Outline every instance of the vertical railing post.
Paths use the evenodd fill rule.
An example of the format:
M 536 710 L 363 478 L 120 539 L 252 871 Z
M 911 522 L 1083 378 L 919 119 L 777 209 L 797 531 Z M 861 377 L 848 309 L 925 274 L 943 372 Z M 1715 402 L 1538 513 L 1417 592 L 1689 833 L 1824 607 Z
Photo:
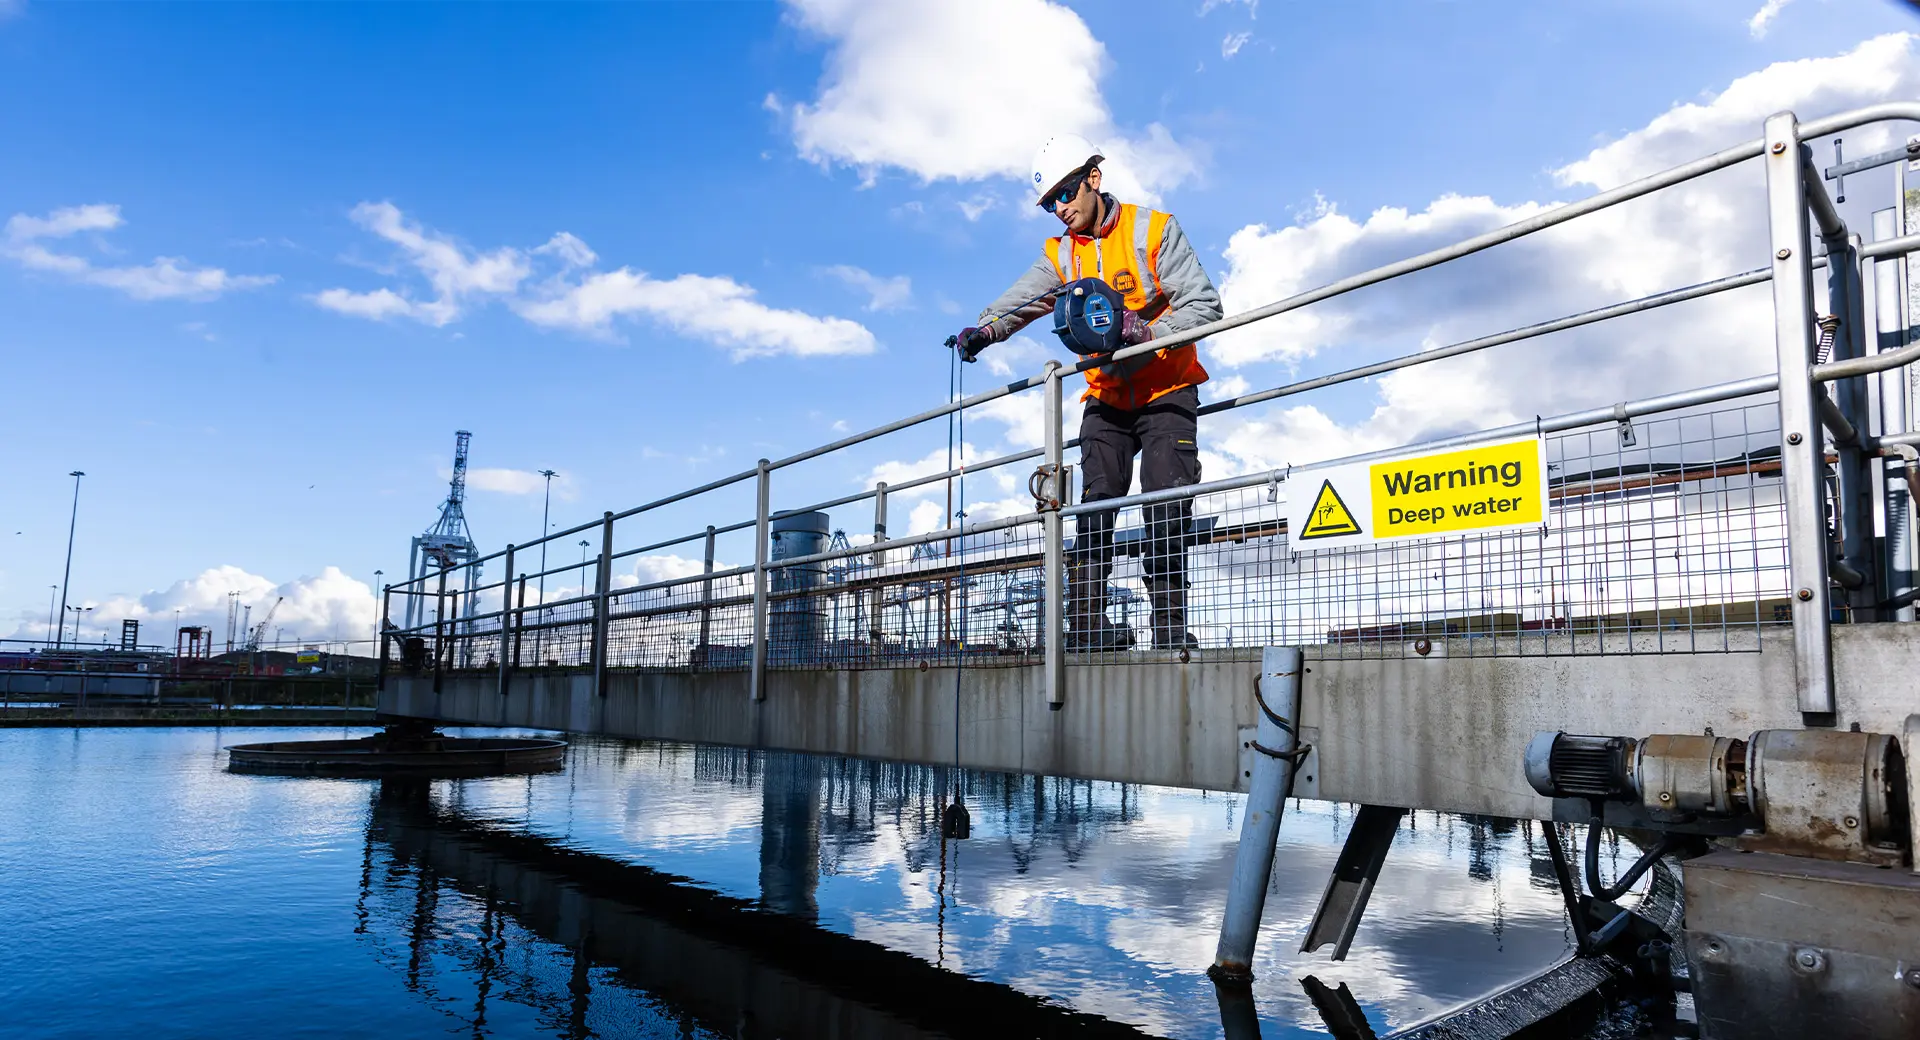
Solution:
M 514 616 L 512 601 L 515 547 L 511 542 L 506 547 L 503 568 L 503 579 L 501 583 L 500 632 L 498 682 L 498 693 L 503 697 L 508 694 Z
M 525 611 L 526 576 L 523 572 L 518 575 L 515 611 L 515 622 L 511 661 L 514 668 L 520 667 Z
M 703 579 L 701 593 L 701 608 L 697 642 L 690 660 L 690 666 L 698 668 L 707 654 L 710 643 L 711 621 L 711 605 L 713 589 L 711 575 L 715 567 L 716 530 L 713 525 L 707 525 L 705 532 L 703 558 Z
M 1890 599 L 1901 597 L 1916 586 L 1916 548 L 1914 536 L 1914 505 L 1904 481 L 1905 461 L 1895 458 L 1882 461 L 1882 504 L 1885 520 L 1883 544 L 1883 593 Z M 1871 282 L 1863 276 L 1862 287 L 1871 290 L 1874 316 L 1871 352 L 1897 350 L 1906 344 L 1904 257 L 1862 261 L 1871 268 Z M 1907 369 L 1897 368 L 1878 374 L 1879 424 L 1876 433 L 1883 435 L 1908 432 Z M 1875 242 L 1900 237 L 1904 205 L 1898 205 L 1872 214 L 1872 232 Z M 1891 620 L 1914 621 L 1916 614 L 1914 604 L 1908 603 L 1893 610 Z M 1903 164 L 1894 163 L 1896 187 L 1903 187 Z M 1896 191 L 1895 199 L 1903 199 L 1903 193 Z
M 1772 270 L 1783 479 L 1788 537 L 1788 557 L 1796 671 L 1796 698 L 1806 724 L 1832 724 L 1834 711 L 1828 576 L 1829 542 L 1825 516 L 1824 435 L 1816 409 L 1817 388 L 1808 375 L 1814 345 L 1808 216 L 1796 117 L 1789 111 L 1770 116 L 1765 125 L 1765 155 Z
M 889 495 L 887 481 L 878 481 L 875 486 L 872 567 L 877 572 L 884 568 L 887 555 L 884 545 L 888 538 L 888 519 Z M 877 582 L 869 588 L 870 605 L 869 616 L 869 654 L 884 650 L 884 620 L 885 586 Z
M 1050 711 L 1063 709 L 1066 692 L 1064 640 L 1065 565 L 1063 520 L 1060 509 L 1068 497 L 1064 471 L 1063 394 L 1060 363 L 1050 360 L 1045 369 L 1044 398 L 1044 416 L 1046 461 L 1045 500 L 1039 504 L 1043 510 L 1044 567 L 1041 629 L 1044 681 Z
M 391 585 L 383 585 L 381 593 L 381 611 L 377 646 L 379 654 L 377 669 L 376 689 L 381 692 L 385 691 L 391 649 L 388 631 L 390 624 L 390 613 Z
M 443 625 L 446 619 L 446 586 L 447 568 L 443 565 L 440 570 L 436 596 L 434 633 L 435 639 L 433 650 L 434 657 L 433 690 L 436 694 L 441 692 L 443 659 L 445 654 Z
M 762 458 L 758 463 L 756 489 L 756 537 L 752 609 L 753 637 L 750 682 L 751 695 L 754 702 L 763 701 L 766 695 L 765 684 L 768 653 L 767 643 L 768 603 L 768 566 L 770 535 L 770 461 Z
M 594 602 L 592 656 L 594 689 L 597 696 L 606 696 L 605 675 L 608 659 L 609 615 L 614 514 L 609 511 L 603 513 L 601 548 L 598 559 Z

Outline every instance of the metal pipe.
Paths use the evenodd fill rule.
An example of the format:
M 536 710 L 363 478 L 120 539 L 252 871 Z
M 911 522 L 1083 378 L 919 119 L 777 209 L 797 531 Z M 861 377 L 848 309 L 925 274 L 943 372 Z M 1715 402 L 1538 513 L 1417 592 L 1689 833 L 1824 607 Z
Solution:
M 1814 383 L 1800 376 L 1812 362 L 1814 317 L 1810 282 L 1808 208 L 1795 115 L 1784 111 L 1767 119 L 1765 129 L 1769 228 L 1774 257 L 1773 289 L 1783 478 L 1788 534 L 1788 563 L 1793 590 L 1789 597 L 1795 643 L 1796 701 L 1807 723 L 1830 722 L 1834 709 L 1824 482 L 1824 451 L 1815 400 L 1819 394 Z
M 1765 282 L 1772 277 L 1771 269 L 1759 269 L 1507 331 L 1369 364 L 1206 405 L 1198 413 L 1206 415 L 1263 402 L 1544 335 Z
M 1838 446 L 1855 445 L 1858 440 L 1858 431 L 1837 404 L 1823 394 L 1817 394 L 1814 399 L 1822 424 L 1831 432 L 1834 443 Z
M 770 487 L 771 465 L 767 459 L 760 459 L 757 467 L 755 563 L 753 569 L 753 639 L 750 684 L 751 697 L 756 702 L 764 701 L 767 659 L 767 621 L 768 563 L 770 535 Z
M 1884 262 L 1868 259 L 1871 250 L 1901 236 L 1904 203 L 1873 213 L 1871 231 L 1879 242 L 1861 247 L 1862 264 L 1872 266 L 1872 278 L 1862 277 L 1863 293 L 1871 293 L 1875 352 L 1897 345 L 1906 335 L 1907 324 L 1903 318 L 1906 288 L 1903 256 L 1891 256 Z M 1913 457 L 1903 466 L 1881 461 L 1884 531 L 1885 589 L 1889 600 L 1898 601 L 1916 587 L 1917 555 L 1914 534 L 1915 498 L 1895 483 L 1901 469 L 1910 484 L 1916 479 Z M 1893 369 L 1878 375 L 1880 434 L 1906 430 L 1909 424 L 1906 373 Z M 1909 622 L 1916 619 L 1915 605 L 1910 601 L 1893 608 L 1892 620 Z M 1895 198 L 1904 200 L 1904 170 L 1894 169 Z M 1911 455 L 1914 448 L 1900 444 L 1895 448 Z M 1920 235 L 1910 237 L 1920 249 Z
M 1045 684 L 1050 711 L 1064 708 L 1066 690 L 1064 638 L 1065 567 L 1064 554 L 1064 525 L 1061 508 L 1068 496 L 1065 480 L 1063 435 L 1064 410 L 1061 367 L 1057 361 L 1050 361 L 1045 369 L 1044 424 L 1048 500 L 1043 503 L 1044 564 L 1041 635 L 1043 643 Z
M 1808 367 L 1809 377 L 1816 382 L 1828 382 L 1906 366 L 1920 360 L 1920 339 L 1907 346 L 1899 349 L 1816 365 Z
M 1920 158 L 1920 136 L 1909 138 L 1904 146 L 1850 161 L 1840 162 L 1824 171 L 1825 178 L 1841 181 L 1847 176 L 1900 161 Z
M 1860 251 L 1860 257 L 1872 259 L 1884 257 L 1902 257 L 1910 253 L 1920 250 L 1920 234 L 1909 234 L 1864 245 Z
M 1828 195 L 1815 168 L 1810 148 L 1802 143 L 1799 147 L 1801 159 L 1801 173 L 1805 195 L 1822 239 L 1829 247 L 1829 255 L 1844 245 L 1848 232 L 1834 202 Z
M 1300 757 L 1309 749 L 1298 747 L 1303 656 L 1299 647 L 1266 647 L 1263 653 L 1262 668 L 1255 690 L 1258 712 L 1256 735 L 1251 744 L 1252 760 L 1240 835 L 1215 961 L 1207 973 L 1216 983 L 1246 985 L 1253 979 L 1251 966 L 1273 864 L 1278 831 Z
M 609 619 L 609 598 L 611 586 L 611 562 L 615 513 L 603 512 L 602 529 L 602 544 L 597 567 L 592 652 L 592 662 L 595 694 L 600 697 L 606 696 L 605 675 L 608 661 Z
M 1043 517 L 1037 511 L 938 530 L 918 535 L 889 539 L 889 546 L 896 549 L 937 542 L 960 543 L 967 537 L 989 533 L 1040 521 Z M 786 558 L 766 564 L 769 570 L 785 569 L 865 554 L 872 550 L 867 545 Z M 1177 490 L 1192 492 L 1196 486 L 1189 486 Z
M 1832 400 L 1855 434 L 1847 437 L 1836 436 L 1839 518 L 1842 537 L 1841 558 L 1850 569 L 1865 577 L 1861 582 L 1847 582 L 1854 621 L 1879 620 L 1872 606 L 1882 600 L 1881 569 L 1875 558 L 1875 531 L 1876 502 L 1873 473 L 1876 464 L 1863 449 L 1864 436 L 1871 426 L 1867 380 L 1851 379 L 1834 383 L 1832 397 L 1816 388 L 1817 399 Z M 1828 271 L 1830 310 L 1839 323 L 1834 343 L 1834 359 L 1852 359 L 1869 353 L 1861 265 L 1858 254 L 1863 242 L 1858 234 L 1849 234 L 1842 240 L 1830 242 Z

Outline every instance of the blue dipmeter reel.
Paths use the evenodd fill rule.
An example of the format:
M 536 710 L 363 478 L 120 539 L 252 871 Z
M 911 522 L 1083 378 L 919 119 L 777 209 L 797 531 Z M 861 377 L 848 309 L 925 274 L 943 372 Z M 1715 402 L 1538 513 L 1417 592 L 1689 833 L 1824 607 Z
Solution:
M 1123 298 L 1100 278 L 1083 278 L 1068 283 L 1059 290 L 1054 303 L 1054 332 L 1071 352 L 1082 356 L 1108 354 L 1121 348 L 1122 314 L 1124 310 Z

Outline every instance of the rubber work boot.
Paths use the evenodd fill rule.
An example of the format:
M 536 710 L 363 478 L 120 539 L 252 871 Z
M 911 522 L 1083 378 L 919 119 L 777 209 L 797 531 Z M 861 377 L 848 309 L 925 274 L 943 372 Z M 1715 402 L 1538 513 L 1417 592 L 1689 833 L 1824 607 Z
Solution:
M 1162 581 L 1150 583 L 1148 589 L 1151 604 L 1152 626 L 1152 647 L 1157 650 L 1199 649 L 1199 642 L 1185 627 L 1187 592 L 1184 581 Z
M 1093 652 L 1126 650 L 1134 645 L 1134 636 L 1130 627 L 1113 623 L 1107 615 L 1107 581 L 1111 568 L 1110 562 L 1088 561 L 1073 561 L 1068 564 L 1069 576 L 1066 616 L 1068 629 L 1063 647 L 1070 652 Z

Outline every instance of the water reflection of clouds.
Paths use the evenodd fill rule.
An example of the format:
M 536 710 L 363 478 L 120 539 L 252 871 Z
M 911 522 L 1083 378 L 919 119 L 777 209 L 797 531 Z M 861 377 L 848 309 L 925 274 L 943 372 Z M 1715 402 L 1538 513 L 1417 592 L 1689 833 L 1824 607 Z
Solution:
M 947 847 L 945 884 L 936 812 L 946 797 L 944 770 L 819 759 L 778 783 L 812 783 L 818 853 L 811 884 L 820 925 L 1171 1036 L 1219 1036 L 1217 1006 L 1201 972 L 1211 960 L 1238 833 L 1239 796 L 979 773 L 965 778 L 975 836 Z M 1403 825 L 1347 962 L 1296 953 L 1345 833 L 1351 807 L 1298 801 L 1289 806 L 1255 966 L 1259 1012 L 1268 1024 L 1319 1032 L 1318 1016 L 1295 980 L 1307 973 L 1350 986 L 1378 1028 L 1405 1025 L 1535 972 L 1567 951 L 1558 893 L 1532 883 L 1543 855 L 1516 824 L 1419 813 Z M 761 817 L 774 803 L 763 788 L 767 755 L 732 750 L 590 741 L 577 746 L 567 775 L 539 779 L 531 796 L 501 790 L 493 807 L 537 832 L 564 834 L 571 844 L 698 879 L 721 891 L 752 898 L 768 880 L 758 849 Z

